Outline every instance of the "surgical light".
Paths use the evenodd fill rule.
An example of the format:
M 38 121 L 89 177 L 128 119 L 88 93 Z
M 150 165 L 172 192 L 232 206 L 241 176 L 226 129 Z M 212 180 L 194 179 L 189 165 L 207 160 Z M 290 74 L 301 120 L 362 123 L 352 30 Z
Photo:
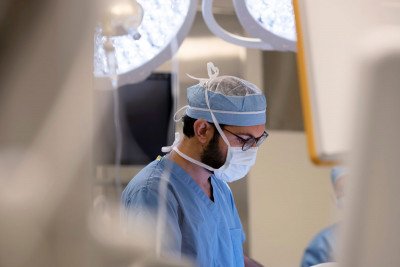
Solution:
M 235 11 L 238 18 L 245 31 L 250 34 L 253 38 L 239 36 L 228 32 L 221 27 L 216 21 L 212 12 L 212 6 L 213 0 L 203 0 L 202 10 L 204 19 L 211 32 L 228 42 L 250 48 L 265 50 L 292 51 L 296 51 L 296 36 L 294 14 L 293 8 L 291 0 L 233 0 Z
M 279 36 L 292 41 L 296 41 L 296 36 L 294 15 L 293 6 L 290 0 L 245 0 L 246 5 L 249 12 L 256 21 L 265 29 Z
M 120 0 L 118 1 L 110 2 L 103 14 L 102 19 L 100 26 L 102 30 L 102 35 L 109 37 L 116 37 L 125 35 L 129 35 L 136 40 L 140 39 L 140 34 L 136 31 L 142 21 L 143 15 L 143 10 L 142 6 L 135 1 L 125 0 Z
M 253 36 L 258 38 L 272 46 L 271 50 L 290 51 L 296 51 L 296 35 L 294 13 L 292 2 L 291 0 L 233 0 L 236 13 L 241 24 L 248 33 Z
M 129 1 L 135 2 L 131 13 L 134 18 L 129 19 L 119 14 L 126 14 L 125 8 L 121 5 L 114 4 L 111 12 L 114 19 L 110 20 L 118 22 L 126 20 L 121 25 L 137 22 L 141 12 L 134 11 L 139 5 L 143 10 L 143 19 L 139 27 L 138 24 L 137 32 L 121 31 L 121 27 L 114 24 L 104 24 L 116 28 L 110 31 L 118 34 L 107 37 L 108 28 L 103 25 L 97 28 L 95 35 L 94 64 L 94 75 L 97 77 L 111 77 L 118 76 L 118 86 L 128 83 L 134 83 L 145 79 L 151 72 L 164 62 L 172 57 L 187 34 L 193 21 L 196 10 L 197 1 L 183 0 L 141 0 L 135 1 L 131 0 Z M 108 50 L 114 50 L 115 59 L 109 60 Z M 125 2 L 129 0 L 118 0 Z M 115 65 L 115 71 L 112 69 Z

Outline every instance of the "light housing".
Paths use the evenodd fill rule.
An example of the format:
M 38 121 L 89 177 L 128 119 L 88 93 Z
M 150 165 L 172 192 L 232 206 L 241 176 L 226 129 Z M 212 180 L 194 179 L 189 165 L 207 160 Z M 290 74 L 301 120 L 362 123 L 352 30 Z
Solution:
M 292 2 L 291 0 L 233 0 L 235 11 L 240 22 L 244 29 L 251 35 L 258 38 L 272 46 L 271 50 L 286 51 L 296 51 L 296 34 L 294 14 Z
M 174 55 L 189 31 L 193 22 L 197 6 L 197 0 L 136 0 L 143 7 L 143 19 L 138 31 L 141 36 L 137 41 L 132 35 L 126 35 L 110 37 L 115 53 L 116 63 L 117 67 L 116 72 L 118 76 L 118 86 L 130 83 L 140 82 L 150 75 L 151 72 Z M 94 75 L 97 77 L 109 77 L 113 75 L 110 71 L 107 61 L 106 49 L 104 46 L 104 40 L 103 29 L 97 27 L 95 35 L 94 60 Z
M 296 36 L 294 14 L 291 0 L 233 0 L 235 11 L 240 23 L 246 32 L 253 37 L 244 37 L 233 34 L 223 29 L 217 22 L 214 17 L 212 8 L 213 0 L 203 0 L 202 5 L 202 11 L 205 22 L 212 33 L 224 40 L 230 43 L 253 49 L 287 51 L 296 51 Z

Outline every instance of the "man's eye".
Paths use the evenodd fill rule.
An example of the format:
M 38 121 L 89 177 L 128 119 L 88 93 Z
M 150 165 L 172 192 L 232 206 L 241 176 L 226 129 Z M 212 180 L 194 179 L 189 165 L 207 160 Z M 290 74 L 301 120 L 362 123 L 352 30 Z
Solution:
M 244 144 L 250 140 L 252 138 L 238 138 L 241 143 Z

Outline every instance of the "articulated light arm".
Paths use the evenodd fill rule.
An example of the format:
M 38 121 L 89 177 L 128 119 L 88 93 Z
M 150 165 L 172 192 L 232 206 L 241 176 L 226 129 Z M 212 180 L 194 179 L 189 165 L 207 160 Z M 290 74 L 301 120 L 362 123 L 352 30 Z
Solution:
M 259 39 L 255 38 L 249 38 L 236 35 L 229 32 L 223 29 L 216 21 L 213 14 L 212 9 L 213 0 L 202 0 L 202 12 L 205 22 L 212 33 L 226 41 L 233 44 L 250 48 L 256 49 L 269 50 L 273 50 L 273 48 L 270 44 L 266 43 Z
M 286 51 L 296 51 L 296 39 L 291 35 L 295 35 L 294 24 L 294 18 L 293 11 L 290 0 L 286 0 L 282 2 L 278 2 L 265 0 L 254 1 L 238 0 L 233 0 L 235 11 L 240 23 L 247 32 L 257 38 L 251 38 L 239 36 L 231 33 L 223 29 L 216 21 L 213 14 L 212 9 L 213 0 L 203 0 L 202 5 L 202 11 L 205 22 L 212 33 L 224 40 L 233 44 L 249 48 L 265 50 Z M 261 12 L 257 9 L 254 15 L 254 7 L 258 8 L 261 7 Z M 251 11 L 248 7 L 252 7 Z

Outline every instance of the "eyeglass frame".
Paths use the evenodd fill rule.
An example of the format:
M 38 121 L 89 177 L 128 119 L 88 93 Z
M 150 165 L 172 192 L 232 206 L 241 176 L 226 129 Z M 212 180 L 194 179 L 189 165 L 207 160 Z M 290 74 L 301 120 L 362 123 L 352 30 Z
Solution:
M 258 137 L 255 137 L 251 136 L 247 139 L 243 138 L 240 136 L 236 134 L 225 128 L 221 129 L 224 130 L 228 132 L 236 137 L 243 143 L 242 147 L 242 151 L 246 151 L 252 147 L 253 147 L 254 144 L 258 147 L 264 142 L 269 135 L 268 132 L 264 131 L 262 135 Z M 246 145 L 251 144 L 251 145 L 247 147 Z M 250 140 L 252 140 L 252 142 L 249 143 Z M 261 143 L 260 141 L 261 139 Z M 245 147 L 246 146 L 246 149 Z

